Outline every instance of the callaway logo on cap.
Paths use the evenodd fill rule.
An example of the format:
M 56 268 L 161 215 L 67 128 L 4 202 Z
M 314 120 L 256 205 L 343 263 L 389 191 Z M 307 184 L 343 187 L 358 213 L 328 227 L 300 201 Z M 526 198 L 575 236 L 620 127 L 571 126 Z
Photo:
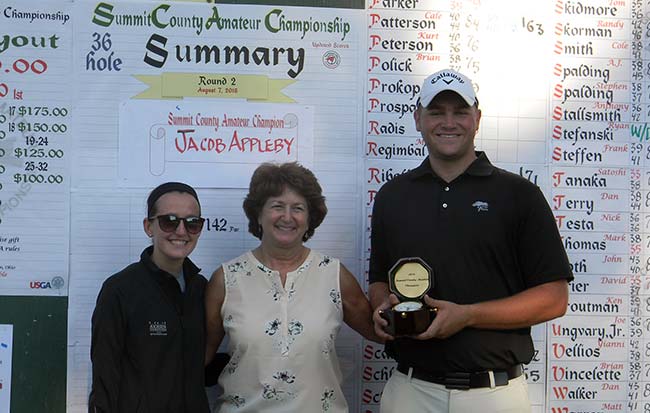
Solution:
M 444 91 L 451 90 L 459 95 L 471 106 L 477 103 L 476 95 L 471 80 L 467 77 L 460 73 L 450 69 L 446 69 L 437 72 L 426 78 L 423 82 L 419 98 L 420 103 L 424 107 L 428 106 L 435 96 Z

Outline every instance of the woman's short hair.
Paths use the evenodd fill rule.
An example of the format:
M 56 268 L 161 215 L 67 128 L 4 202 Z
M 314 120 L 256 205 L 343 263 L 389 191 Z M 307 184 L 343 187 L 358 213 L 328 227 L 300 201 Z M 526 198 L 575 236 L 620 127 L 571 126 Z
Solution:
M 243 203 L 243 209 L 249 221 L 249 232 L 260 240 L 262 236 L 262 231 L 258 218 L 268 198 L 281 195 L 287 188 L 293 190 L 307 200 L 308 215 L 308 228 L 303 237 L 304 242 L 313 236 L 315 230 L 323 221 L 327 213 L 325 198 L 322 194 L 322 189 L 315 176 L 310 170 L 295 162 L 281 164 L 263 163 L 253 173 L 249 187 L 249 191 Z

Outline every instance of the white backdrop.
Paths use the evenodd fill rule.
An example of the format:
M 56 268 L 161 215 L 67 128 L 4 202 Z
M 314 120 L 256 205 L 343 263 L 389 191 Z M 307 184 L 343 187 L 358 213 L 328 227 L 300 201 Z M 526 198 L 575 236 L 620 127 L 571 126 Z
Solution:
M 432 71 L 451 66 L 475 79 L 483 115 L 476 143 L 496 164 L 526 177 L 542 187 L 554 212 L 576 275 L 567 316 L 533 329 L 537 353 L 527 370 L 535 412 L 608 411 L 648 411 L 650 407 L 650 169 L 648 117 L 650 113 L 650 4 L 642 0 L 551 0 L 535 2 L 484 0 L 370 0 L 364 10 L 162 2 L 6 1 L 0 8 L 0 264 L 0 295 L 69 296 L 67 411 L 84 412 L 90 381 L 90 316 L 102 280 L 136 259 L 148 242 L 141 228 L 147 192 L 159 182 L 180 178 L 198 186 L 208 225 L 192 257 L 207 276 L 221 263 L 256 245 L 240 207 L 251 170 L 260 161 L 297 159 L 312 168 L 322 183 L 330 213 L 308 246 L 340 258 L 365 287 L 373 195 L 387 179 L 418 164 L 427 153 L 412 121 L 419 84 Z M 345 391 L 353 411 L 377 413 L 379 395 L 394 366 L 379 347 L 344 329 L 337 344 L 345 377 Z M 295 153 L 277 143 L 296 139 Z M 234 132 L 250 140 L 232 145 Z M 233 151 L 217 151 L 221 142 Z M 196 147 L 186 141 L 191 133 Z

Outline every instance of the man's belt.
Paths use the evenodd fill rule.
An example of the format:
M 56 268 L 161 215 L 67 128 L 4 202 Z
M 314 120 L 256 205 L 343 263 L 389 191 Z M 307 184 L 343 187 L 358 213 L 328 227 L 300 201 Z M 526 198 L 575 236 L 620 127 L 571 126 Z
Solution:
M 477 388 L 501 386 L 507 385 L 509 380 L 523 375 L 523 368 L 520 364 L 501 371 L 496 370 L 470 373 L 462 372 L 458 372 L 436 373 L 424 371 L 414 367 L 411 374 L 412 378 L 443 385 L 448 389 L 456 389 L 465 390 L 473 388 Z M 408 376 L 410 367 L 399 363 L 396 370 Z

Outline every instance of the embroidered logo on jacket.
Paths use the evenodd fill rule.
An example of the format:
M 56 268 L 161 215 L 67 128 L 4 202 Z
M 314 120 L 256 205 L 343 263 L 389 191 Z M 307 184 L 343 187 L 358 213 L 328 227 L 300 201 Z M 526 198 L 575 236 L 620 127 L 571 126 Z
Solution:
M 477 212 L 488 211 L 488 203 L 483 201 L 476 201 L 471 205 L 477 209 Z
M 150 336 L 167 336 L 167 328 L 166 321 L 149 321 L 149 332 Z

